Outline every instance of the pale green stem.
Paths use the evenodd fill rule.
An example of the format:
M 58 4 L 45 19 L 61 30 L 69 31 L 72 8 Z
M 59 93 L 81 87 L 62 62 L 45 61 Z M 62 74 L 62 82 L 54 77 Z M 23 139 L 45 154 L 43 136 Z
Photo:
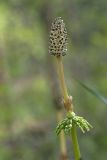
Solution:
M 81 160 L 81 156 L 79 146 L 77 137 L 76 128 L 75 124 L 73 123 L 71 135 L 72 141 L 74 152 L 75 160 Z
M 68 99 L 68 94 L 66 85 L 64 75 L 63 66 L 62 61 L 62 57 L 60 56 L 56 58 L 55 56 L 56 60 L 56 63 L 59 76 L 59 78 L 60 82 L 63 95 L 64 101 L 67 101 Z
M 62 60 L 62 56 L 58 56 L 60 57 L 55 57 L 56 59 L 57 68 L 59 76 L 59 78 L 61 86 L 63 96 L 65 104 L 66 103 L 67 103 L 69 97 L 68 94 L 66 85 L 64 75 L 63 67 Z M 73 126 L 71 134 L 72 140 L 74 151 L 75 160 L 81 160 L 81 157 L 79 147 L 77 136 L 75 125 L 73 123 Z M 72 110 L 74 108 L 72 107 L 73 105 L 68 103 L 68 105 L 72 105 L 71 106 Z M 67 109 L 67 111 L 69 110 L 67 108 L 71 108 L 69 106 L 65 109 Z

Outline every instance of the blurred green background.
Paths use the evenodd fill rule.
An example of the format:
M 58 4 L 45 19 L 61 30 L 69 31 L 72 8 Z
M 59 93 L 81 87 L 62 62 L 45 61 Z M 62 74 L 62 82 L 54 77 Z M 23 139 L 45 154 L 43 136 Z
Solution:
M 66 79 L 69 92 L 73 97 L 75 106 L 75 112 L 84 117 L 95 127 L 88 133 L 83 135 L 78 129 L 79 142 L 81 150 L 83 156 L 83 160 L 107 160 L 107 105 L 103 103 L 96 98 L 79 85 L 71 76 L 75 77 L 83 82 L 100 91 L 103 96 L 107 97 L 107 0 L 52 0 L 54 1 L 46 0 L 0 0 L 0 160 L 58 160 L 60 153 L 58 138 L 55 133 L 55 128 L 57 124 L 56 111 L 57 113 L 53 100 L 52 87 L 55 76 L 54 72 L 52 69 L 52 60 L 48 52 L 48 40 L 50 25 L 54 18 L 58 17 L 62 17 L 66 25 L 68 32 L 68 53 L 63 60 Z M 68 150 L 70 159 L 73 159 L 71 143 L 67 136 Z

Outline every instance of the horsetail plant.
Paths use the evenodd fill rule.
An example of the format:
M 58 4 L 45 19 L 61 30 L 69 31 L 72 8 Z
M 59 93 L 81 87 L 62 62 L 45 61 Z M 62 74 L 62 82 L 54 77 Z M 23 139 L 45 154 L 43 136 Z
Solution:
M 71 136 L 72 140 L 73 147 L 75 160 L 81 160 L 81 155 L 78 142 L 77 136 L 76 127 L 78 127 L 83 131 L 81 132 L 85 133 L 85 131 L 89 131 L 92 126 L 82 117 L 78 116 L 74 113 L 74 109 L 72 101 L 72 96 L 69 96 L 68 93 L 65 81 L 63 68 L 62 57 L 63 56 L 65 56 L 67 51 L 67 31 L 64 23 L 60 16 L 57 18 L 56 18 L 52 24 L 50 33 L 49 42 L 49 53 L 52 55 L 54 55 L 56 63 L 56 68 L 58 71 L 59 79 L 62 92 L 63 98 L 63 100 L 64 106 L 67 112 L 67 115 L 65 119 L 60 122 L 59 123 L 56 128 L 56 134 L 58 135 L 62 133 L 60 132 L 64 131 L 65 134 L 69 134 Z

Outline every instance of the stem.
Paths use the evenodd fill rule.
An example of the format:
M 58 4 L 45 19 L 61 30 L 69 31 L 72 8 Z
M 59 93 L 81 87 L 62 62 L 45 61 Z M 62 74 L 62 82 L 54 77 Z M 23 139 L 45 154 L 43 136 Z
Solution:
M 81 160 L 81 156 L 79 148 L 78 140 L 77 137 L 75 124 L 73 122 L 72 130 L 72 134 L 71 134 L 73 146 L 75 158 L 75 160 Z
M 62 61 L 62 57 L 60 56 L 56 58 L 57 62 L 57 66 L 59 77 L 61 84 L 62 91 L 65 102 L 66 101 L 68 100 L 68 94 L 66 85 L 64 75 L 63 66 Z
M 68 103 L 69 98 L 66 85 L 64 75 L 63 67 L 62 60 L 62 56 L 58 56 L 60 57 L 55 57 L 56 59 L 57 64 L 57 68 L 59 76 L 61 87 L 62 91 L 65 104 L 69 105 L 65 107 L 67 108 L 66 109 L 69 113 L 69 110 L 67 110 L 71 108 L 72 109 L 73 109 L 72 105 L 73 107 L 72 103 Z M 74 151 L 75 160 L 81 160 L 81 157 L 79 147 L 77 136 L 75 125 L 74 123 L 73 125 L 71 134 L 72 140 Z
M 63 160 L 67 160 L 67 154 L 66 145 L 64 133 L 62 130 L 59 136 L 60 140 L 61 156 L 61 159 Z M 61 110 L 57 113 L 58 118 L 58 122 L 61 122 L 63 118 L 63 114 Z

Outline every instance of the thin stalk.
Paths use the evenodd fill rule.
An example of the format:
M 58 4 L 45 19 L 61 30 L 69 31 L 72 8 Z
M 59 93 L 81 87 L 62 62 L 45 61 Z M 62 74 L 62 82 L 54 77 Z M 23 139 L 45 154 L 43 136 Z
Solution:
M 64 131 L 61 131 L 60 136 L 59 134 L 60 142 L 61 156 L 61 160 L 67 160 L 67 156 L 66 143 L 65 138 Z M 59 122 L 61 122 L 63 118 L 63 114 L 61 110 L 57 113 L 58 121 Z
M 64 103 L 70 106 L 66 106 L 66 110 L 69 112 L 71 110 L 67 110 L 69 109 L 73 110 L 73 106 L 72 103 L 68 103 L 69 96 L 68 95 L 67 89 L 64 76 L 63 66 L 62 61 L 62 57 L 60 56 L 58 57 L 54 57 L 56 58 L 57 68 L 59 76 L 59 78 L 61 86 L 63 96 L 64 100 Z M 72 130 L 71 134 L 72 140 L 74 151 L 75 160 L 80 160 L 81 158 L 79 146 L 77 136 L 75 125 L 72 126 Z
M 61 85 L 61 87 L 64 99 L 66 102 L 68 99 L 68 94 L 66 85 L 64 75 L 63 66 L 62 61 L 62 57 L 60 56 L 56 58 L 55 56 L 56 60 L 57 64 L 56 62 L 57 66 L 58 72 Z
M 73 147 L 74 150 L 75 160 L 81 160 L 81 156 L 79 148 L 78 140 L 77 137 L 75 124 L 73 122 L 72 130 L 72 134 L 71 135 Z

